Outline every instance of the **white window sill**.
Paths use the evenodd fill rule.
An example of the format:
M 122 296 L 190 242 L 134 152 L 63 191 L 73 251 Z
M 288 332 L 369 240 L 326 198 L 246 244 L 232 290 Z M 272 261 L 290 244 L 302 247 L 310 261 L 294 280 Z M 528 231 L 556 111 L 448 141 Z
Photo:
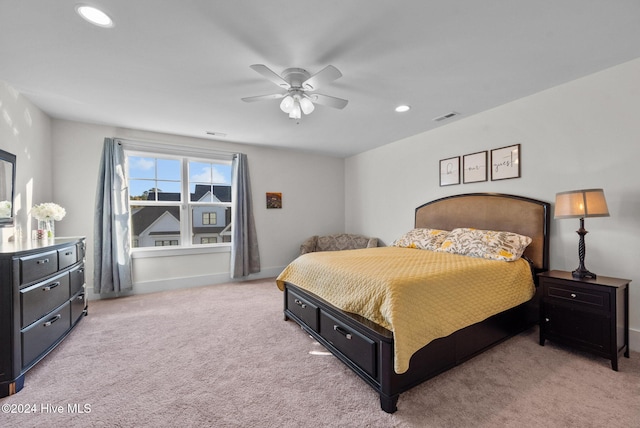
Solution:
M 191 255 L 198 254 L 229 253 L 231 250 L 231 245 L 217 245 L 213 246 L 183 247 L 173 247 L 169 246 L 161 247 L 143 247 L 132 249 L 131 256 L 133 259 L 142 258 L 165 257 Z

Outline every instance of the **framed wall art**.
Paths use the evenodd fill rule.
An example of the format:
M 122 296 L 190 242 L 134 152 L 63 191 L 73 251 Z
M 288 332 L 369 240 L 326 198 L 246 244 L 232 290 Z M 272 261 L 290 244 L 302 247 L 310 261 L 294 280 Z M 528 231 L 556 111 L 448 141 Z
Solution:
M 460 184 L 460 156 L 450 158 L 441 160 L 440 161 L 440 186 L 444 186 Z
M 267 192 L 266 195 L 266 208 L 269 209 L 281 209 L 282 207 L 282 193 L 276 192 Z
M 487 151 L 483 151 L 466 155 L 463 156 L 463 183 L 470 183 L 488 181 L 487 160 L 488 155 Z
M 520 158 L 520 144 L 517 144 L 509 146 L 491 150 L 491 180 L 498 180 L 515 178 L 519 178 L 521 165 Z

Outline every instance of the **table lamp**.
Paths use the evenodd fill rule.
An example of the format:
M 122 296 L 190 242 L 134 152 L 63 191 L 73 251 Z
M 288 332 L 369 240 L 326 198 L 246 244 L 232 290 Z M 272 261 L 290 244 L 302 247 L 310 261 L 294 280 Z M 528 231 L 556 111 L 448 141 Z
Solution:
M 595 279 L 596 275 L 585 268 L 584 262 L 586 249 L 584 236 L 588 233 L 584 228 L 584 217 L 608 217 L 609 213 L 603 189 L 584 189 L 557 193 L 556 196 L 554 218 L 558 219 L 569 218 L 580 218 L 580 227 L 577 231 L 579 237 L 579 267 L 572 272 L 573 277 L 578 278 L 584 278 L 586 277 Z

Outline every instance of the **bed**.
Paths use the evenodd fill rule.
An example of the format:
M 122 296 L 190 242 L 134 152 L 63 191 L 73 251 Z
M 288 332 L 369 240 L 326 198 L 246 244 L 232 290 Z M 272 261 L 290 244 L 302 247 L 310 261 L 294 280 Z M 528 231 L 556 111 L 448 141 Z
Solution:
M 545 202 L 519 196 L 489 193 L 475 193 L 452 196 L 429 202 L 415 209 L 415 228 L 450 231 L 458 230 L 505 231 L 530 238 L 522 255 L 514 262 L 495 261 L 433 251 L 394 247 L 343 251 L 332 254 L 317 253 L 302 256 L 290 264 L 276 280 L 284 294 L 284 319 L 294 321 L 379 393 L 381 408 L 388 413 L 396 412 L 399 394 L 465 361 L 508 338 L 530 327 L 538 321 L 538 299 L 536 274 L 549 269 L 549 239 L 550 205 Z M 479 270 L 481 264 L 506 266 L 515 271 L 513 275 L 529 283 L 530 290 L 508 298 L 499 305 L 491 301 L 485 304 L 474 298 L 446 297 L 449 289 L 459 288 L 468 295 L 474 295 L 477 286 L 495 290 L 496 297 L 504 295 L 503 288 L 516 281 L 502 272 L 489 274 Z M 447 271 L 443 292 L 429 291 L 431 297 L 423 297 L 427 282 L 431 291 L 431 279 L 423 279 L 423 274 L 443 276 L 439 273 L 428 273 L 432 262 L 435 270 Z M 419 274 L 411 266 L 409 276 L 399 276 L 401 261 L 409 257 L 417 259 Z M 449 320 L 451 312 L 459 312 L 465 322 Z M 356 309 L 349 306 L 351 299 L 365 303 Z M 489 316 L 476 309 L 482 305 L 490 307 Z M 456 269 L 440 268 L 441 263 L 453 265 Z M 354 271 L 344 270 L 351 265 L 360 267 Z M 372 310 L 367 302 L 377 302 Z M 404 293 L 416 292 L 418 297 Z

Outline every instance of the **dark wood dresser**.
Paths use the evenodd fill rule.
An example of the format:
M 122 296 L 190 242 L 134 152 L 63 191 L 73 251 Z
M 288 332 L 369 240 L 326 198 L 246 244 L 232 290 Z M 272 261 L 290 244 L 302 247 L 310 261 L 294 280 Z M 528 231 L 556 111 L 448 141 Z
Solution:
M 540 345 L 544 345 L 546 339 L 569 345 L 584 351 L 588 351 L 609 359 L 613 370 L 618 371 L 618 358 L 621 352 L 629 358 L 629 338 L 628 297 L 630 280 L 601 276 L 595 279 L 585 278 L 574 278 L 570 272 L 560 271 L 550 271 L 539 274 L 542 297 L 540 308 Z
M 21 391 L 24 384 L 25 373 L 42 359 L 64 339 L 87 312 L 87 302 L 85 290 L 85 238 L 60 238 L 41 241 L 34 240 L 0 244 L 0 398 Z

